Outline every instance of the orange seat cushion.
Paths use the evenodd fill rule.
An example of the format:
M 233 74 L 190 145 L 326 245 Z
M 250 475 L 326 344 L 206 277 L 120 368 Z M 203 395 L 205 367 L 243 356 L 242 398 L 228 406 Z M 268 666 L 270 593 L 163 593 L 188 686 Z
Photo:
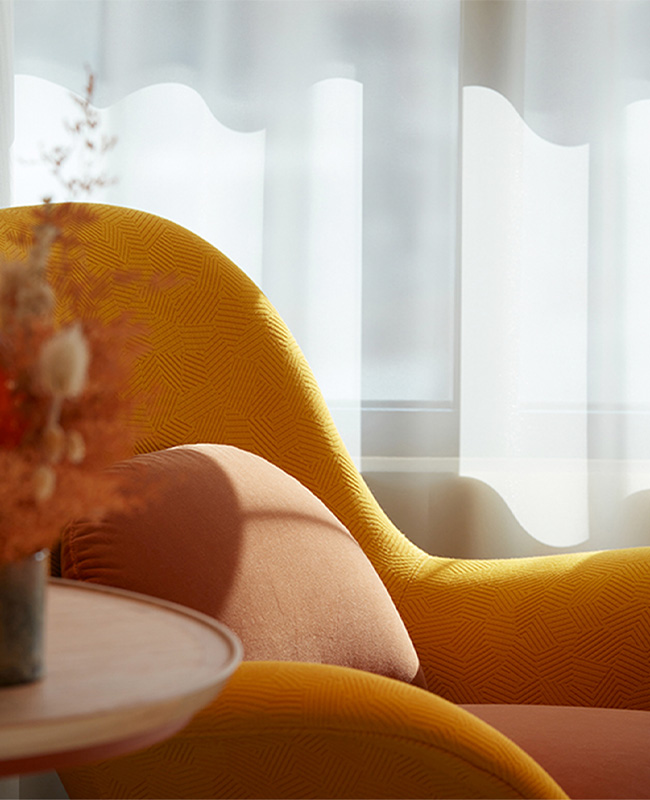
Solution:
M 556 706 L 516 705 L 464 705 L 463 707 L 506 735 L 538 762 L 574 800 L 604 800 L 615 798 L 630 800 L 650 798 L 650 712 L 637 710 Z
M 112 468 L 123 494 L 128 498 L 126 510 L 115 503 L 69 525 L 63 534 L 60 573 L 65 577 L 105 584 L 156 596 L 194 608 L 222 621 L 241 637 L 246 660 L 283 660 L 322 663 L 352 667 L 424 686 L 418 657 L 404 625 L 384 585 L 357 542 L 325 505 L 298 481 L 261 457 L 231 446 L 207 444 L 182 446 L 135 457 Z

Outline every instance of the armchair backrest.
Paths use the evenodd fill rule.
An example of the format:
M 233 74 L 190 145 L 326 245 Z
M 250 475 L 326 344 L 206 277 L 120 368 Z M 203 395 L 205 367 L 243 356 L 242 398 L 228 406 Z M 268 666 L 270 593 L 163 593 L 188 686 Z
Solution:
M 88 305 L 88 314 L 111 315 L 126 309 L 144 322 L 151 346 L 139 359 L 134 381 L 135 390 L 156 386 L 156 401 L 138 410 L 144 431 L 135 448 L 140 454 L 186 443 L 226 443 L 262 456 L 299 480 L 325 503 L 360 543 L 397 604 L 416 564 L 427 557 L 392 525 L 368 489 L 343 444 L 312 373 L 293 336 L 263 292 L 220 251 L 196 235 L 174 223 L 140 210 L 88 203 L 91 220 L 82 224 L 72 222 L 82 246 L 71 253 L 73 273 L 82 280 L 87 271 L 109 275 L 116 289 L 103 309 Z M 10 232 L 28 230 L 33 223 L 33 207 L 0 209 L 0 253 L 12 259 L 22 254 L 10 238 Z M 127 271 L 142 276 L 142 282 L 126 282 L 119 280 Z M 157 293 L 151 286 L 172 278 L 166 290 Z M 62 257 L 54 247 L 52 259 Z

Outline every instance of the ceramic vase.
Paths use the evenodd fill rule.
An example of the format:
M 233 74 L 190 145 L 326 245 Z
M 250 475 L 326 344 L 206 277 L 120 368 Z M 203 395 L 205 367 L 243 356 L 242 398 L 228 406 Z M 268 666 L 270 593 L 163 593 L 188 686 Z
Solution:
M 0 564 L 0 687 L 34 681 L 42 677 L 44 668 L 44 625 L 45 597 L 48 574 L 48 550 L 43 550 L 21 560 Z

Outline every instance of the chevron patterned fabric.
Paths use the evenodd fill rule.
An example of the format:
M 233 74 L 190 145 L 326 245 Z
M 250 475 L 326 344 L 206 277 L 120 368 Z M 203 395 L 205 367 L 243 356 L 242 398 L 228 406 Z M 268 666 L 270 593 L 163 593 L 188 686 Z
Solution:
M 143 429 L 136 451 L 149 452 L 180 444 L 216 441 L 254 452 L 291 474 L 318 496 L 359 542 L 390 593 L 412 637 L 433 694 L 378 676 L 324 665 L 245 663 L 221 697 L 175 738 L 146 752 L 65 773 L 65 784 L 72 797 L 565 797 L 548 775 L 510 741 L 448 701 L 468 703 L 538 703 L 650 709 L 650 548 L 500 561 L 465 561 L 428 556 L 397 531 L 373 498 L 340 439 L 313 376 L 293 337 L 263 293 L 218 250 L 178 225 L 140 211 L 93 204 L 94 222 L 77 230 L 84 247 L 75 252 L 74 274 L 82 281 L 86 269 L 114 283 L 112 303 L 96 309 L 89 297 L 85 313 L 110 317 L 127 308 L 145 323 L 151 351 L 141 356 L 132 388 L 145 399 L 137 413 Z M 9 234 L 30 227 L 30 208 L 11 208 L 0 211 L 0 248 L 9 258 L 20 255 Z M 127 271 L 142 275 L 141 285 L 119 281 Z
M 538 765 L 513 743 L 474 716 L 432 694 L 403 683 L 356 670 L 324 665 L 278 662 L 243 662 L 222 694 L 173 739 L 143 752 L 66 773 L 63 780 L 72 797 L 87 798 L 218 798 L 560 798 L 567 797 Z
M 507 560 L 475 561 L 429 559 L 415 575 L 399 606 L 422 662 L 430 690 L 460 703 L 507 703 L 605 707 L 650 710 L 650 548 L 630 549 Z

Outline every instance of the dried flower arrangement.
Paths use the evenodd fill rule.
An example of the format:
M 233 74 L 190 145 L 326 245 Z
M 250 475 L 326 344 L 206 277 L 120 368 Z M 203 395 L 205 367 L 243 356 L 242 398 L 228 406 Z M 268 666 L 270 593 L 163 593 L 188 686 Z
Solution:
M 88 279 L 82 288 L 70 273 L 68 253 L 82 245 L 74 232 L 93 220 L 89 206 L 75 203 L 53 204 L 48 197 L 35 209 L 32 230 L 14 240 L 28 254 L 20 261 L 0 261 L 0 469 L 3 477 L 0 487 L 0 563 L 17 560 L 54 544 L 61 528 L 70 517 L 97 508 L 113 492 L 110 479 L 102 468 L 132 453 L 135 432 L 129 426 L 131 403 L 127 391 L 130 369 L 137 354 L 135 326 L 124 317 L 107 324 L 86 314 L 81 323 L 83 295 L 99 302 L 111 283 Z M 93 173 L 93 157 L 113 147 L 116 141 L 99 135 L 99 118 L 92 105 L 94 78 L 90 71 L 84 97 L 71 96 L 81 111 L 79 120 L 65 125 L 73 144 L 41 153 L 41 158 L 70 195 L 87 194 L 109 182 L 107 176 Z M 84 153 L 81 176 L 71 178 L 65 173 L 80 145 Z

